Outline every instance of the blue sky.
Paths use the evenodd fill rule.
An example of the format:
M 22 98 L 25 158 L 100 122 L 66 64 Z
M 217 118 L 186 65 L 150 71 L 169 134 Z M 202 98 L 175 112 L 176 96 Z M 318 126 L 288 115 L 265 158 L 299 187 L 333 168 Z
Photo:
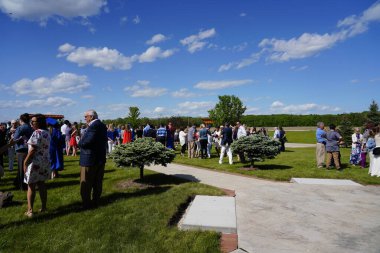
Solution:
M 143 116 L 158 117 L 175 115 L 198 116 L 207 116 L 207 112 L 218 100 L 218 95 L 237 95 L 247 107 L 247 114 L 269 114 L 284 113 L 301 114 L 359 112 L 366 110 L 373 99 L 380 103 L 380 61 L 380 2 L 367 0 L 325 1 L 280 0 L 272 1 L 222 0 L 170 1 L 138 0 L 131 1 L 81 0 L 44 1 L 36 0 L 0 0 L 0 121 L 10 120 L 25 112 L 63 114 L 70 120 L 81 120 L 84 111 L 91 108 L 96 109 L 103 120 L 127 116 L 129 106 L 139 106 Z

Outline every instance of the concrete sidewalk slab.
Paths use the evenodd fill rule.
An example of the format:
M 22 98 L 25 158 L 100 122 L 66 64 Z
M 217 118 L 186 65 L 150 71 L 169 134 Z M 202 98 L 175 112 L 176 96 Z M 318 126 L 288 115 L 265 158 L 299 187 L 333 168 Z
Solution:
M 146 168 L 162 173 L 173 175 L 189 175 L 198 182 L 221 188 L 236 190 L 236 208 L 239 252 L 282 253 L 323 253 L 328 252 L 341 253 L 380 253 L 380 218 L 379 214 L 380 206 L 380 187 L 372 186 L 355 187 L 349 186 L 316 185 L 296 184 L 270 181 L 223 173 L 176 164 L 168 164 L 168 167 L 154 166 Z
M 206 230 L 210 230 L 225 233 L 237 233 L 236 213 L 235 208 L 235 197 L 217 196 L 209 196 L 197 195 L 193 201 L 190 205 L 181 221 L 180 220 L 179 225 L 180 229 L 185 230 L 191 230 L 195 229 Z
M 351 180 L 333 179 L 325 179 L 305 178 L 293 178 L 289 181 L 292 183 L 305 184 L 314 185 L 318 185 L 345 186 L 363 186 Z

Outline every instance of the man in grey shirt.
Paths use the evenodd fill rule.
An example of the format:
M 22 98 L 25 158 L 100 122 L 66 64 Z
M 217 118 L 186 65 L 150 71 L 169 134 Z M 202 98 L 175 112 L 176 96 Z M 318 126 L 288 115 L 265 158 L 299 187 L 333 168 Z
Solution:
M 195 127 L 194 125 L 190 127 L 189 126 L 187 135 L 188 145 L 188 158 L 194 158 L 194 148 L 195 144 L 194 137 L 195 131 Z
M 329 125 L 330 131 L 327 132 L 326 137 L 326 143 L 327 159 L 326 168 L 330 168 L 332 160 L 333 158 L 335 166 L 337 170 L 340 170 L 341 166 L 340 165 L 340 154 L 339 145 L 342 139 L 341 135 L 337 132 L 335 130 L 336 128 L 334 124 Z

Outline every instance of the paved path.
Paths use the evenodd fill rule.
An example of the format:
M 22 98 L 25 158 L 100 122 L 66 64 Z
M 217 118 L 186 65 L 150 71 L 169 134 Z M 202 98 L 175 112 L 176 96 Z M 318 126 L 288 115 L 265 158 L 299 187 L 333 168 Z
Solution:
M 239 248 L 252 253 L 318 252 L 351 253 L 363 252 L 368 253 L 380 253 L 380 187 L 370 186 L 333 186 L 307 185 L 267 181 L 241 176 L 222 173 L 175 164 L 169 164 L 168 167 L 153 166 L 148 169 L 163 173 L 191 179 L 195 178 L 202 183 L 223 188 L 236 190 L 236 205 L 239 242 Z

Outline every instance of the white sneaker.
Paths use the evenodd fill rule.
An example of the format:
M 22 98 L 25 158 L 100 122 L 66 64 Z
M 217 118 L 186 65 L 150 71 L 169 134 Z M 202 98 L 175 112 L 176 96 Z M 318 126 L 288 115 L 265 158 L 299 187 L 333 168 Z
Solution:
M 219 164 L 222 164 L 222 161 L 219 161 Z

